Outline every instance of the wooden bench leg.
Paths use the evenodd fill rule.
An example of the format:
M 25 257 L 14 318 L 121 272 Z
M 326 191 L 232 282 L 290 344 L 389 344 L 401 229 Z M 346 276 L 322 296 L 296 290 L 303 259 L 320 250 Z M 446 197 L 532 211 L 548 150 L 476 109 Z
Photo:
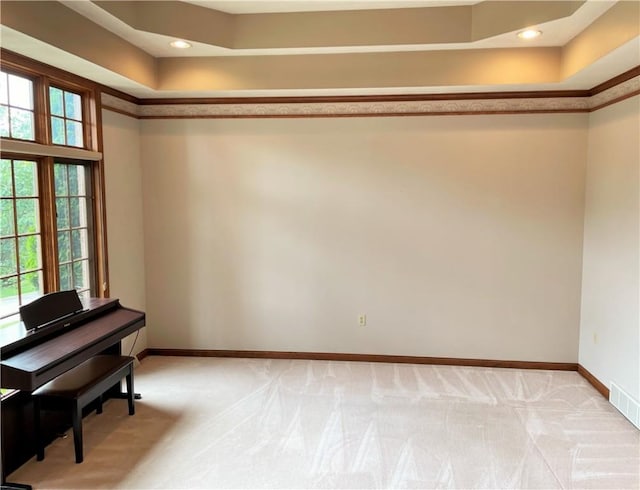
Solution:
M 126 375 L 127 395 L 128 401 L 129 415 L 135 415 L 134 396 L 133 371 L 133 363 L 129 367 L 128 374 Z
M 72 415 L 73 431 L 74 439 L 75 455 L 76 463 L 83 463 L 83 446 L 82 423 L 82 407 L 77 399 L 73 404 Z
M 56 397 L 71 404 L 73 433 L 76 463 L 83 463 L 83 442 L 82 409 L 90 403 L 96 403 L 96 413 L 102 413 L 105 392 L 118 384 L 120 397 L 124 397 L 120 387 L 121 379 L 126 376 L 128 406 L 130 415 L 135 415 L 134 401 L 135 397 L 134 387 L 133 358 L 125 356 L 100 355 L 92 358 L 64 373 L 58 378 L 44 385 L 34 392 L 34 397 L 38 399 L 38 404 L 34 401 L 35 427 L 40 433 L 41 397 Z M 37 455 L 39 460 L 44 457 L 43 436 L 37 435 Z
M 36 396 L 37 397 L 33 397 L 34 411 L 34 428 L 36 443 L 36 452 L 37 460 L 41 462 L 44 458 L 44 447 L 42 435 L 41 430 L 41 403 L 40 398 Z

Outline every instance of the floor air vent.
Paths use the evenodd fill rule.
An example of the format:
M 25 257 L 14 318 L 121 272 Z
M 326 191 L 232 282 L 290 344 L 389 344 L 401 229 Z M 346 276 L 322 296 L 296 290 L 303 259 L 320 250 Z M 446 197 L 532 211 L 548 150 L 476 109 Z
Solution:
M 640 429 L 640 404 L 612 381 L 611 386 L 609 400 L 618 410 L 638 428 Z

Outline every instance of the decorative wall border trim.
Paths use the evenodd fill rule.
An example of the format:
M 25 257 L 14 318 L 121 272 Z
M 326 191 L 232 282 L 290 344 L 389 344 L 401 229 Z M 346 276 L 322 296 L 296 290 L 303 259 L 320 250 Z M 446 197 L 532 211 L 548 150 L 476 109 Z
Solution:
M 138 108 L 139 117 L 143 119 L 166 118 L 193 118 L 214 117 L 218 118 L 295 117 L 411 116 L 434 115 L 493 114 L 543 112 L 588 112 L 587 98 L 559 98 L 547 99 L 539 98 L 519 99 L 486 99 L 383 102 L 290 103 L 248 104 L 219 104 L 203 105 L 197 104 L 175 105 L 143 105 Z
M 444 115 L 560 113 L 572 113 L 591 112 L 636 95 L 640 94 L 640 65 L 589 90 L 440 94 L 349 96 L 273 97 L 228 98 L 138 99 L 105 87 L 102 94 L 102 108 L 141 119 L 261 118 L 370 117 Z
M 102 108 L 105 109 L 139 119 L 138 103 L 125 99 L 103 90 L 101 97 L 102 103 Z
M 633 78 L 640 76 L 640 65 L 631 69 L 596 86 L 589 90 L 589 95 L 593 96 Z
M 140 361 L 148 356 L 208 357 L 231 358 L 245 358 L 303 360 L 344 361 L 359 362 L 402 363 L 414 364 L 501 368 L 576 371 L 583 377 L 603 396 L 609 401 L 609 389 L 585 368 L 577 363 L 544 362 L 530 361 L 498 360 L 434 357 L 340 353 L 268 351 L 232 350 L 173 349 L 149 348 L 137 355 Z

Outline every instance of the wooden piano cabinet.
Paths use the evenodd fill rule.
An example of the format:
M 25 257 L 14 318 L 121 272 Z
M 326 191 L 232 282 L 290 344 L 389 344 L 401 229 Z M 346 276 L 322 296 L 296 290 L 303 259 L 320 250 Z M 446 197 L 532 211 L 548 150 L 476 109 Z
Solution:
M 2 482 L 6 482 L 6 477 L 35 455 L 36 444 L 34 422 L 33 403 L 30 393 L 16 391 L 10 394 L 1 402 L 2 446 Z M 43 418 L 43 439 L 49 444 L 70 424 L 65 413 L 47 411 Z
M 2 485 L 6 482 L 6 477 L 36 454 L 33 401 L 31 393 L 48 381 L 97 354 L 121 354 L 121 340 L 145 326 L 145 313 L 122 307 L 116 299 L 86 299 L 85 309 L 73 322 L 65 321 L 41 331 L 25 333 L 19 331 L 14 338 L 2 338 L 0 344 L 0 363 L 2 388 L 20 389 L 8 395 L 0 402 L 1 470 Z M 44 442 L 48 444 L 71 426 L 71 416 L 67 413 L 44 408 L 41 428 Z M 121 397 L 120 385 L 118 383 L 105 393 L 104 398 Z M 83 411 L 84 415 L 94 408 L 91 403 Z
M 4 483 L 8 475 L 20 467 L 36 454 L 36 440 L 34 422 L 34 408 L 31 393 L 23 391 L 17 391 L 10 393 L 0 404 L 1 430 L 1 473 L 0 477 Z M 72 427 L 70 412 L 58 409 L 50 410 L 48 404 L 42 409 L 41 431 L 46 446 Z M 119 382 L 103 394 L 104 401 L 111 398 L 123 398 Z M 121 351 L 120 343 L 105 350 L 101 354 L 119 355 Z M 95 404 L 90 404 L 83 409 L 83 417 L 95 410 Z

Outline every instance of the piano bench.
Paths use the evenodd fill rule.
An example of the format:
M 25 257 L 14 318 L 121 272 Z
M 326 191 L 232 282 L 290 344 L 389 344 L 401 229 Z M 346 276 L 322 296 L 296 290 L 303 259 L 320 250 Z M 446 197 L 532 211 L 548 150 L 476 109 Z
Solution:
M 40 426 L 41 399 L 49 397 L 69 401 L 71 405 L 76 463 L 81 463 L 83 459 L 82 414 L 82 409 L 94 400 L 98 400 L 97 413 L 102 413 L 102 395 L 126 376 L 127 392 L 129 415 L 134 415 L 133 357 L 113 355 L 97 355 L 57 377 L 33 392 L 36 442 L 37 446 L 37 461 L 44 460 L 44 446 Z

